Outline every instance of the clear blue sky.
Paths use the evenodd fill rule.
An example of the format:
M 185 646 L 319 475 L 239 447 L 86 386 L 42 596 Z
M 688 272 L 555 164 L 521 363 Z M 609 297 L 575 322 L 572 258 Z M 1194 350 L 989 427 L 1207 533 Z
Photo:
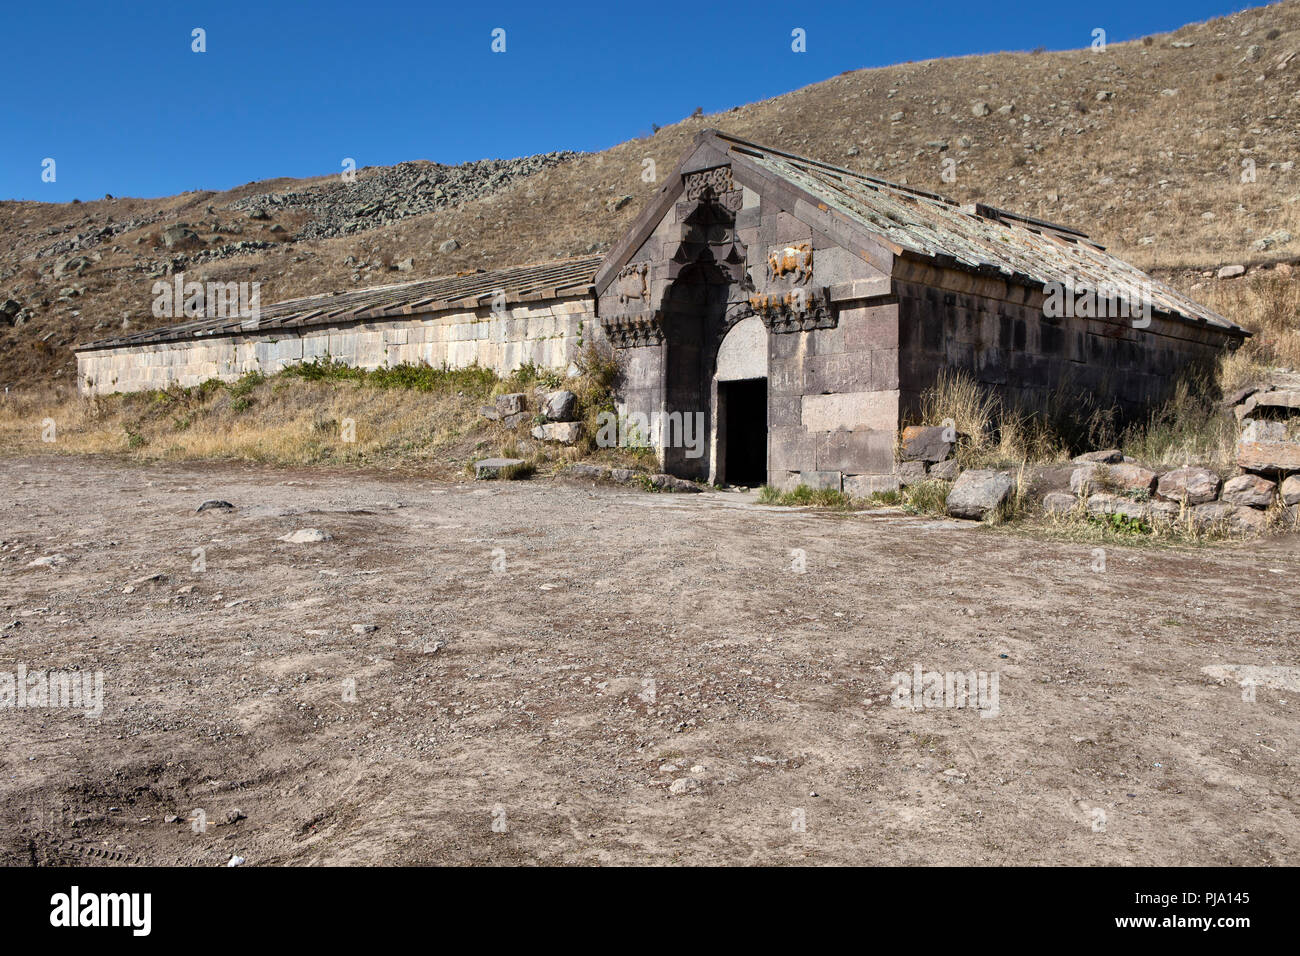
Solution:
M 526 2 L 243 2 L 152 2 L 148 0 L 6 0 L 0 19 L 4 56 L 0 117 L 0 197 L 61 201 L 116 195 L 159 196 L 196 188 L 223 189 L 257 179 L 337 173 L 345 156 L 361 167 L 423 158 L 449 163 L 562 149 L 595 150 L 648 132 L 652 123 L 672 124 L 700 106 L 711 112 L 769 97 L 857 68 L 928 58 L 1005 50 L 1086 48 L 1096 26 L 1115 42 L 1245 8 L 1227 0 L 1091 0 L 1087 3 L 950 0 L 899 2 L 654 3 L 641 0 Z M 806 30 L 807 53 L 791 53 L 791 30 Z M 191 52 L 191 30 L 205 29 L 207 52 Z M 506 30 L 506 53 L 491 52 L 491 31 Z M 42 160 L 56 160 L 56 182 L 41 182 Z

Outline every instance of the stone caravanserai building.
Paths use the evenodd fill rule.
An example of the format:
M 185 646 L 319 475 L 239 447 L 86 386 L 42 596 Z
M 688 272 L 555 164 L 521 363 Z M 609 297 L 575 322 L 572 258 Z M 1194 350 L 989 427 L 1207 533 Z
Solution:
M 404 363 L 487 367 L 504 374 L 526 362 L 566 369 L 586 341 L 606 341 L 621 358 L 620 414 L 646 422 L 665 471 L 683 477 L 741 484 L 811 485 L 863 492 L 893 470 L 897 434 L 943 369 L 962 369 L 1009 401 L 1033 409 L 1060 387 L 1086 392 L 1131 414 L 1162 400 L 1177 374 L 1239 345 L 1249 333 L 1108 253 L 1079 231 L 979 204 L 961 205 L 939 196 L 709 131 L 702 132 L 610 254 L 300 299 L 262 307 L 257 320 L 205 318 L 82 346 L 77 352 L 80 389 L 87 395 L 198 383 L 325 357 L 369 368 Z M 704 442 L 681 440 L 686 429 L 699 429 Z

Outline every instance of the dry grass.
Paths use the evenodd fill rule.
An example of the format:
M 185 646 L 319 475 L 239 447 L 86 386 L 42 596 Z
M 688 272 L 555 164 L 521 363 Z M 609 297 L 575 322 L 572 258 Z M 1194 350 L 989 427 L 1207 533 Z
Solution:
M 368 372 L 329 363 L 313 363 L 268 378 L 254 373 L 228 385 L 213 381 L 197 387 L 83 398 L 50 389 L 12 394 L 0 400 L 0 447 L 14 454 L 109 454 L 144 460 L 237 459 L 288 465 L 326 464 L 416 466 L 442 477 L 455 476 L 480 458 L 499 455 L 527 460 L 517 478 L 581 456 L 584 450 L 545 445 L 530 438 L 531 421 L 512 429 L 479 416 L 479 407 L 494 395 L 516 390 L 531 394 L 536 386 L 555 387 L 558 378 L 529 367 L 502 379 L 483 369 L 444 370 L 402 366 Z M 608 362 L 590 367 L 568 385 L 578 393 L 583 412 L 609 403 L 608 388 L 616 373 Z M 601 452 L 604 459 L 627 465 L 618 448 Z
M 1241 349 L 1225 357 L 1221 364 L 1219 383 L 1225 392 L 1269 379 L 1273 366 L 1300 370 L 1300 285 L 1290 271 L 1274 269 L 1238 279 L 1213 283 L 1202 294 L 1204 303 L 1254 333 Z
M 1116 438 L 1115 410 L 1098 405 L 1090 394 L 1081 394 L 1063 382 L 1048 396 L 1043 407 L 1030 410 L 1011 406 L 963 370 L 946 368 L 922 395 L 919 415 L 921 424 L 938 425 L 950 420 L 961 437 L 956 454 L 963 467 L 1003 467 L 1065 460 L 1080 451 L 1112 444 Z

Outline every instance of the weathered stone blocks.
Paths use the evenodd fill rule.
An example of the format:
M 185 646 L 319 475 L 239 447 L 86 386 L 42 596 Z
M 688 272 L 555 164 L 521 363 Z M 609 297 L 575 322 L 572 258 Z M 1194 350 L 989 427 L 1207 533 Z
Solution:
M 980 519 L 1004 505 L 1008 500 L 1015 485 L 1015 480 L 1011 473 L 989 470 L 973 469 L 963 472 L 954 484 L 946 499 L 947 512 L 954 517 L 973 519 Z

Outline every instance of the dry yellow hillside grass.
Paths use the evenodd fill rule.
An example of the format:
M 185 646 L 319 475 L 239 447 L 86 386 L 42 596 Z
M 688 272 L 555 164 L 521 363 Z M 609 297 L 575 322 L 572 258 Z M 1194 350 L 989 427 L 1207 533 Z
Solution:
M 86 398 L 55 386 L 0 395 L 0 449 L 9 454 L 110 454 L 142 461 L 220 459 L 244 460 L 283 465 L 412 466 L 438 477 L 461 476 L 474 460 L 495 456 L 527 458 L 530 471 L 553 470 L 565 462 L 588 458 L 619 467 L 648 468 L 654 460 L 644 449 L 595 447 L 598 414 L 614 410 L 612 395 L 620 371 L 608 352 L 590 346 L 576 359 L 579 372 L 573 379 L 527 366 L 504 378 L 477 367 L 453 370 L 408 365 L 365 371 L 330 362 L 301 364 L 270 378 L 254 373 L 228 384 L 214 380 L 199 386 Z M 513 427 L 482 417 L 480 408 L 505 392 L 524 392 L 532 412 L 539 409 L 539 395 L 562 385 L 576 393 L 585 438 L 572 448 L 545 443 L 532 438 L 533 417 Z
M 492 434 L 473 403 L 455 395 L 432 395 L 395 389 L 377 389 L 346 382 L 284 382 L 272 379 L 236 398 L 224 391 L 204 399 L 174 393 L 147 393 L 96 398 L 60 398 L 52 393 L 25 395 L 0 403 L 0 442 L 10 453 L 115 454 L 142 460 L 237 459 L 288 465 L 317 464 L 421 464 L 447 472 L 470 458 L 480 445 L 491 445 Z
M 1222 366 L 1220 383 L 1225 392 L 1266 379 L 1272 367 L 1300 369 L 1300 284 L 1290 272 L 1275 269 L 1252 274 L 1241 278 L 1213 283 L 1203 291 L 1202 297 L 1206 304 L 1254 333 L 1238 352 L 1225 357 Z

